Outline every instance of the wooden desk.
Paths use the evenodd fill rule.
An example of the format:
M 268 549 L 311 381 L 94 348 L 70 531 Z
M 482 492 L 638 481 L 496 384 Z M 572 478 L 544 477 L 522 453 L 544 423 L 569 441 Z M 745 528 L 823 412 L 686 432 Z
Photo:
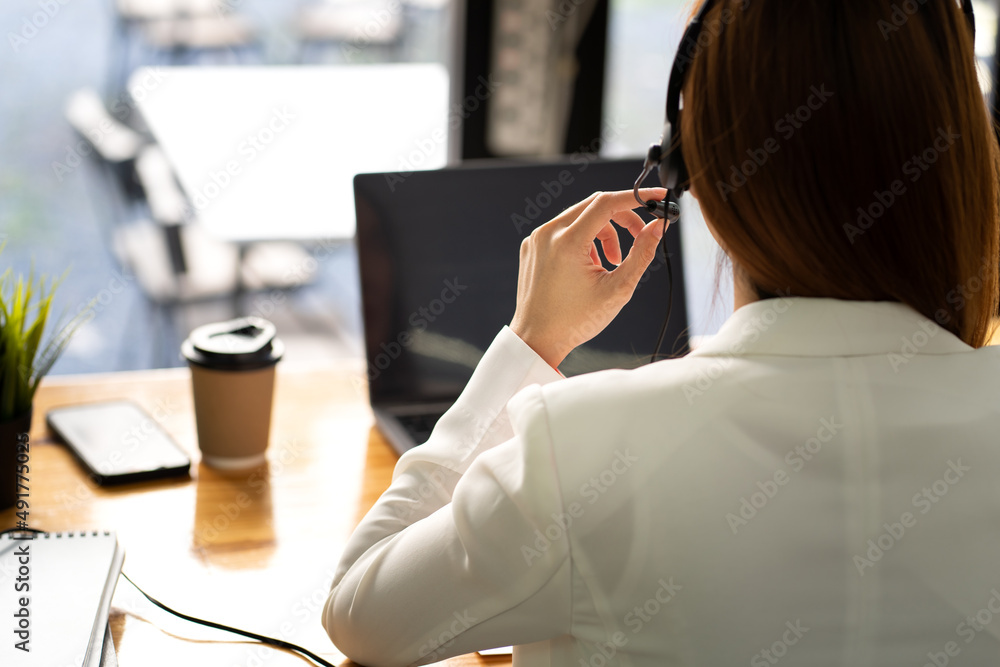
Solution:
M 343 364 L 314 369 L 279 368 L 268 465 L 240 473 L 222 473 L 200 464 L 187 369 L 45 379 L 37 396 L 31 436 L 30 526 L 49 531 L 114 529 L 126 551 L 124 571 L 150 594 L 179 611 L 304 645 L 335 664 L 345 661 L 322 629 L 320 615 L 338 558 L 352 529 L 389 483 L 396 456 L 375 429 L 363 388 L 361 364 Z M 54 443 L 43 418 L 53 406 L 129 397 L 144 406 L 192 457 L 191 480 L 150 482 L 106 489 L 93 484 L 63 446 Z M 297 656 L 176 619 L 145 601 L 126 580 L 119 580 L 111 613 L 112 631 L 121 667 L 196 665 L 247 666 L 313 664 Z M 468 656 L 447 661 L 451 665 L 510 664 L 510 659 Z M 0 513 L 0 527 L 10 528 L 15 521 L 13 509 Z

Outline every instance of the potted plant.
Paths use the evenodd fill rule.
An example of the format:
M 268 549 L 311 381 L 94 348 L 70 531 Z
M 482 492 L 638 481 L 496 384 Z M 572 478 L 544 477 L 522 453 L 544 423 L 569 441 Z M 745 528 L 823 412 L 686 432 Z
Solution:
M 89 314 L 89 309 L 83 310 L 43 343 L 45 328 L 50 315 L 53 296 L 61 280 L 42 275 L 36 280 L 33 271 L 25 281 L 23 274 L 14 279 L 13 270 L 9 269 L 0 276 L 0 509 L 5 509 L 15 504 L 17 489 L 17 440 L 30 430 L 33 398 L 41 380 L 48 372 L 66 346 L 71 336 Z

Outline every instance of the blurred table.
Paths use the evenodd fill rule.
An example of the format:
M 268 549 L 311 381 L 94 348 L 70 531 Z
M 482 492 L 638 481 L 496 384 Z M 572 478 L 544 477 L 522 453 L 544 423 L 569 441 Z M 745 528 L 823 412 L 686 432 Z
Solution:
M 446 165 L 448 125 L 448 77 L 443 67 L 430 64 L 267 67 L 154 68 L 137 70 L 128 86 L 144 119 L 170 161 L 198 219 L 218 239 L 237 242 L 280 240 L 352 239 L 355 230 L 352 177 L 357 173 L 439 168 Z
M 37 394 L 31 435 L 30 526 L 48 531 L 115 530 L 126 552 L 124 571 L 149 594 L 181 612 L 300 644 L 336 664 L 345 661 L 322 629 L 320 615 L 340 553 L 354 526 L 389 484 L 396 456 L 373 427 L 361 364 L 346 364 L 306 370 L 279 368 L 268 464 L 240 473 L 222 473 L 200 464 L 187 369 L 47 378 Z M 192 478 L 104 488 L 94 485 L 63 446 L 53 442 L 43 417 L 53 406 L 122 398 L 138 401 L 192 457 Z M 123 577 L 118 584 L 109 619 L 121 667 L 197 665 L 297 666 L 312 664 L 301 657 L 177 619 L 147 603 Z M 510 665 L 510 657 L 488 658 L 472 655 L 449 660 L 447 665 Z M 14 509 L 0 512 L 0 527 L 14 526 Z

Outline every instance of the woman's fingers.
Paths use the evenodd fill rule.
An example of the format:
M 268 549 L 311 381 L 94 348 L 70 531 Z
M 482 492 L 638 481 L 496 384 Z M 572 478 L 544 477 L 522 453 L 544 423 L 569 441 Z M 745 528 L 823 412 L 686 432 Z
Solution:
M 582 201 L 578 202 L 566 209 L 552 220 L 549 224 L 554 224 L 560 227 L 567 227 L 577 220 L 580 215 L 585 211 L 598 196 L 602 194 L 601 192 L 595 192 Z
M 626 191 L 597 193 L 584 201 L 589 203 L 584 210 L 568 227 L 572 234 L 577 235 L 581 240 L 585 238 L 588 242 L 594 239 L 605 225 L 618 214 L 627 211 L 632 212 L 638 205 L 631 190 Z M 640 189 L 640 195 L 647 199 L 662 199 L 666 194 L 666 190 L 661 188 Z
M 641 206 L 635 201 L 632 189 L 613 192 L 596 192 L 565 210 L 550 222 L 562 227 L 568 227 L 577 222 L 583 213 L 594 206 L 599 199 L 602 207 L 608 209 L 606 220 L 611 219 L 618 212 L 632 211 Z M 662 188 L 644 188 L 639 190 L 640 195 L 646 199 L 662 200 L 666 195 L 666 190 Z M 606 202 L 613 202 L 609 210 Z M 641 230 L 636 229 L 635 233 Z
M 590 247 L 590 257 L 593 264 L 599 267 L 603 265 L 601 261 L 595 244 L 591 242 Z
M 631 208 L 614 211 L 612 219 L 599 227 L 592 238 L 586 240 L 592 247 L 594 238 L 600 242 L 605 256 L 609 262 L 617 266 L 622 263 L 623 257 L 616 225 L 623 227 L 636 239 L 646 226 L 646 222 Z M 631 207 L 636 203 L 629 190 L 621 193 L 597 193 L 579 204 L 589 202 L 582 215 L 593 216 L 600 216 L 602 211 L 610 210 L 606 207 L 602 208 L 595 208 L 598 198 L 610 194 L 615 196 L 615 203 L 611 204 L 611 208 L 617 209 L 622 198 L 620 195 L 627 194 L 624 205 Z M 664 191 L 656 189 L 641 192 L 647 196 L 651 195 L 661 195 Z M 579 224 L 578 220 L 573 220 L 568 227 Z M 587 227 L 592 228 L 594 223 L 588 221 Z M 601 217 L 596 217 L 595 221 L 600 221 Z
M 662 221 L 658 220 L 646 225 L 632 209 L 637 206 L 630 190 L 617 193 L 600 193 L 592 196 L 534 231 L 522 244 L 518 283 L 518 299 L 510 328 L 551 365 L 556 367 L 572 349 L 600 333 L 628 301 L 644 271 L 654 257 Z M 623 260 L 617 224 L 626 228 L 635 237 L 628 257 Z M 604 256 L 618 267 L 612 271 L 604 271 L 597 243 L 601 244 Z M 648 198 L 664 197 L 663 189 L 646 189 L 642 195 Z
M 613 222 L 628 230 L 633 238 L 637 236 L 646 226 L 646 221 L 641 218 L 636 212 L 632 210 L 619 212 L 615 214 Z
M 604 225 L 597 233 L 596 238 L 601 244 L 604 254 L 608 261 L 617 266 L 621 264 L 622 258 L 620 243 L 617 230 L 614 225 L 610 222 Z
M 620 280 L 629 287 L 629 294 L 638 284 L 640 279 L 655 257 L 658 244 L 664 231 L 664 220 L 656 219 L 646 225 L 642 231 L 637 235 L 628 256 L 613 273 L 614 278 Z

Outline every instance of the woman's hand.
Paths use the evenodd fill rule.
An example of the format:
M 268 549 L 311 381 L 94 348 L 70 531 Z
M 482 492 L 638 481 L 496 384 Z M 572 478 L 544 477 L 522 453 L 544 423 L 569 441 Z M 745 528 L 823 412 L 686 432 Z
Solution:
M 632 209 L 637 208 L 632 190 L 609 193 L 596 193 L 535 230 L 521 244 L 517 304 L 510 328 L 550 365 L 556 368 L 573 349 L 593 338 L 609 324 L 631 297 L 641 277 L 653 259 L 663 230 L 663 221 L 658 219 L 647 224 Z M 622 259 L 617 233 L 612 223 L 626 228 L 635 239 L 628 258 Z M 610 272 L 602 267 L 594 242 L 599 240 L 607 260 L 619 266 Z M 644 199 L 663 199 L 667 191 L 658 188 L 641 190 Z

